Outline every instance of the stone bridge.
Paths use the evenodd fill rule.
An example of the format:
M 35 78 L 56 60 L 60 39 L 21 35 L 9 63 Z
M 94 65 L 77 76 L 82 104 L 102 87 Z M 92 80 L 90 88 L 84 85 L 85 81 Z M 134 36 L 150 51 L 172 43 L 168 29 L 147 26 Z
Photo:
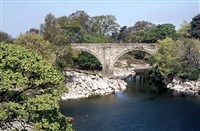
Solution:
M 78 49 L 81 51 L 84 51 L 89 53 L 93 55 L 99 60 L 102 65 L 102 72 L 103 76 L 107 76 L 108 77 L 113 75 L 113 71 L 114 65 L 118 59 L 120 57 L 124 54 L 128 52 L 136 50 L 143 51 L 151 55 L 155 53 L 157 49 L 156 45 L 155 44 L 139 43 L 97 43 L 73 43 L 72 46 L 73 48 Z

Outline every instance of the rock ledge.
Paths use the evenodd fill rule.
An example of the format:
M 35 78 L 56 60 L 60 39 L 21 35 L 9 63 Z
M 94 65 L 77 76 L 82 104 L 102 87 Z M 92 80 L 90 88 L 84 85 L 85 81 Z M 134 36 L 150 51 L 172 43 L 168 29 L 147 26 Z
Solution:
M 126 90 L 126 86 L 127 84 L 124 80 L 116 79 L 109 79 L 105 77 L 101 77 L 97 75 L 92 75 L 81 73 L 80 73 L 73 71 L 66 71 L 67 85 L 68 89 L 68 93 L 65 93 L 61 98 L 62 100 L 75 99 L 86 98 L 91 96 L 102 95 L 106 95 Z
M 171 89 L 178 92 L 182 93 L 186 95 L 195 96 L 200 95 L 200 82 L 192 81 L 187 80 L 183 82 L 179 79 L 176 78 L 172 80 L 172 82 L 167 85 L 167 88 Z

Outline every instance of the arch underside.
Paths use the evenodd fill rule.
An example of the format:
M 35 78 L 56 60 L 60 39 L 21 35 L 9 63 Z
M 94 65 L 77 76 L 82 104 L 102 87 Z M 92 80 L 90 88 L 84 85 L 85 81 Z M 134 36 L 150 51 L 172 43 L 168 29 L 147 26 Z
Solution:
M 126 50 L 118 54 L 115 58 L 111 66 L 113 69 L 114 65 L 120 57 L 129 52 L 136 51 L 141 51 L 146 53 L 150 55 L 154 54 L 153 53 L 147 50 L 143 49 L 130 49 Z
M 102 63 L 103 59 L 102 61 L 101 58 L 93 52 L 91 50 L 79 48 L 78 50 L 81 51 L 86 52 L 92 55 L 101 63 L 103 69 L 103 61 Z

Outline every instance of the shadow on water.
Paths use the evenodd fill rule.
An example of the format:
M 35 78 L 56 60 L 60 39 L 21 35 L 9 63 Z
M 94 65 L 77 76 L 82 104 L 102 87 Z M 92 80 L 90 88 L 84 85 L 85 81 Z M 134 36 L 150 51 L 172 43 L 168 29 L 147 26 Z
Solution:
M 127 85 L 127 90 L 125 92 L 134 96 L 142 96 L 146 98 L 147 99 L 154 99 L 161 95 L 166 95 L 166 92 L 169 96 L 170 95 L 170 91 L 166 90 L 167 89 L 162 86 L 165 86 L 161 82 L 153 80 L 152 76 L 151 78 L 150 76 L 150 72 L 147 68 L 146 70 L 142 69 L 144 70 L 136 70 L 136 75 L 134 77 L 130 76 L 126 77 L 124 80 L 126 81 Z

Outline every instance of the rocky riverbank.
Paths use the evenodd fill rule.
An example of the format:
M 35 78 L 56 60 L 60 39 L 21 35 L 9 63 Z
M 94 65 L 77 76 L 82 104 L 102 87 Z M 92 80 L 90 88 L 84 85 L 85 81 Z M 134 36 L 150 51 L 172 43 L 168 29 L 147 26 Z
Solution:
M 183 82 L 182 80 L 176 78 L 172 80 L 172 82 L 167 85 L 167 88 L 171 89 L 177 92 L 182 93 L 186 95 L 195 96 L 200 95 L 200 81 L 196 82 L 197 81 L 191 81 L 187 80 Z
M 81 73 L 73 71 L 67 71 L 66 74 L 67 81 L 68 93 L 65 93 L 61 98 L 62 100 L 73 99 L 87 98 L 87 97 L 99 95 L 106 95 L 114 93 L 125 90 L 126 88 L 126 82 L 122 80 L 118 79 L 109 79 L 105 77 L 101 77 L 97 75 L 88 75 L 90 74 Z
M 134 76 L 136 74 L 135 69 L 136 68 L 130 67 L 129 68 L 127 67 L 119 68 L 115 67 L 113 72 L 113 76 L 116 78 L 124 78 L 131 75 L 132 76 Z

